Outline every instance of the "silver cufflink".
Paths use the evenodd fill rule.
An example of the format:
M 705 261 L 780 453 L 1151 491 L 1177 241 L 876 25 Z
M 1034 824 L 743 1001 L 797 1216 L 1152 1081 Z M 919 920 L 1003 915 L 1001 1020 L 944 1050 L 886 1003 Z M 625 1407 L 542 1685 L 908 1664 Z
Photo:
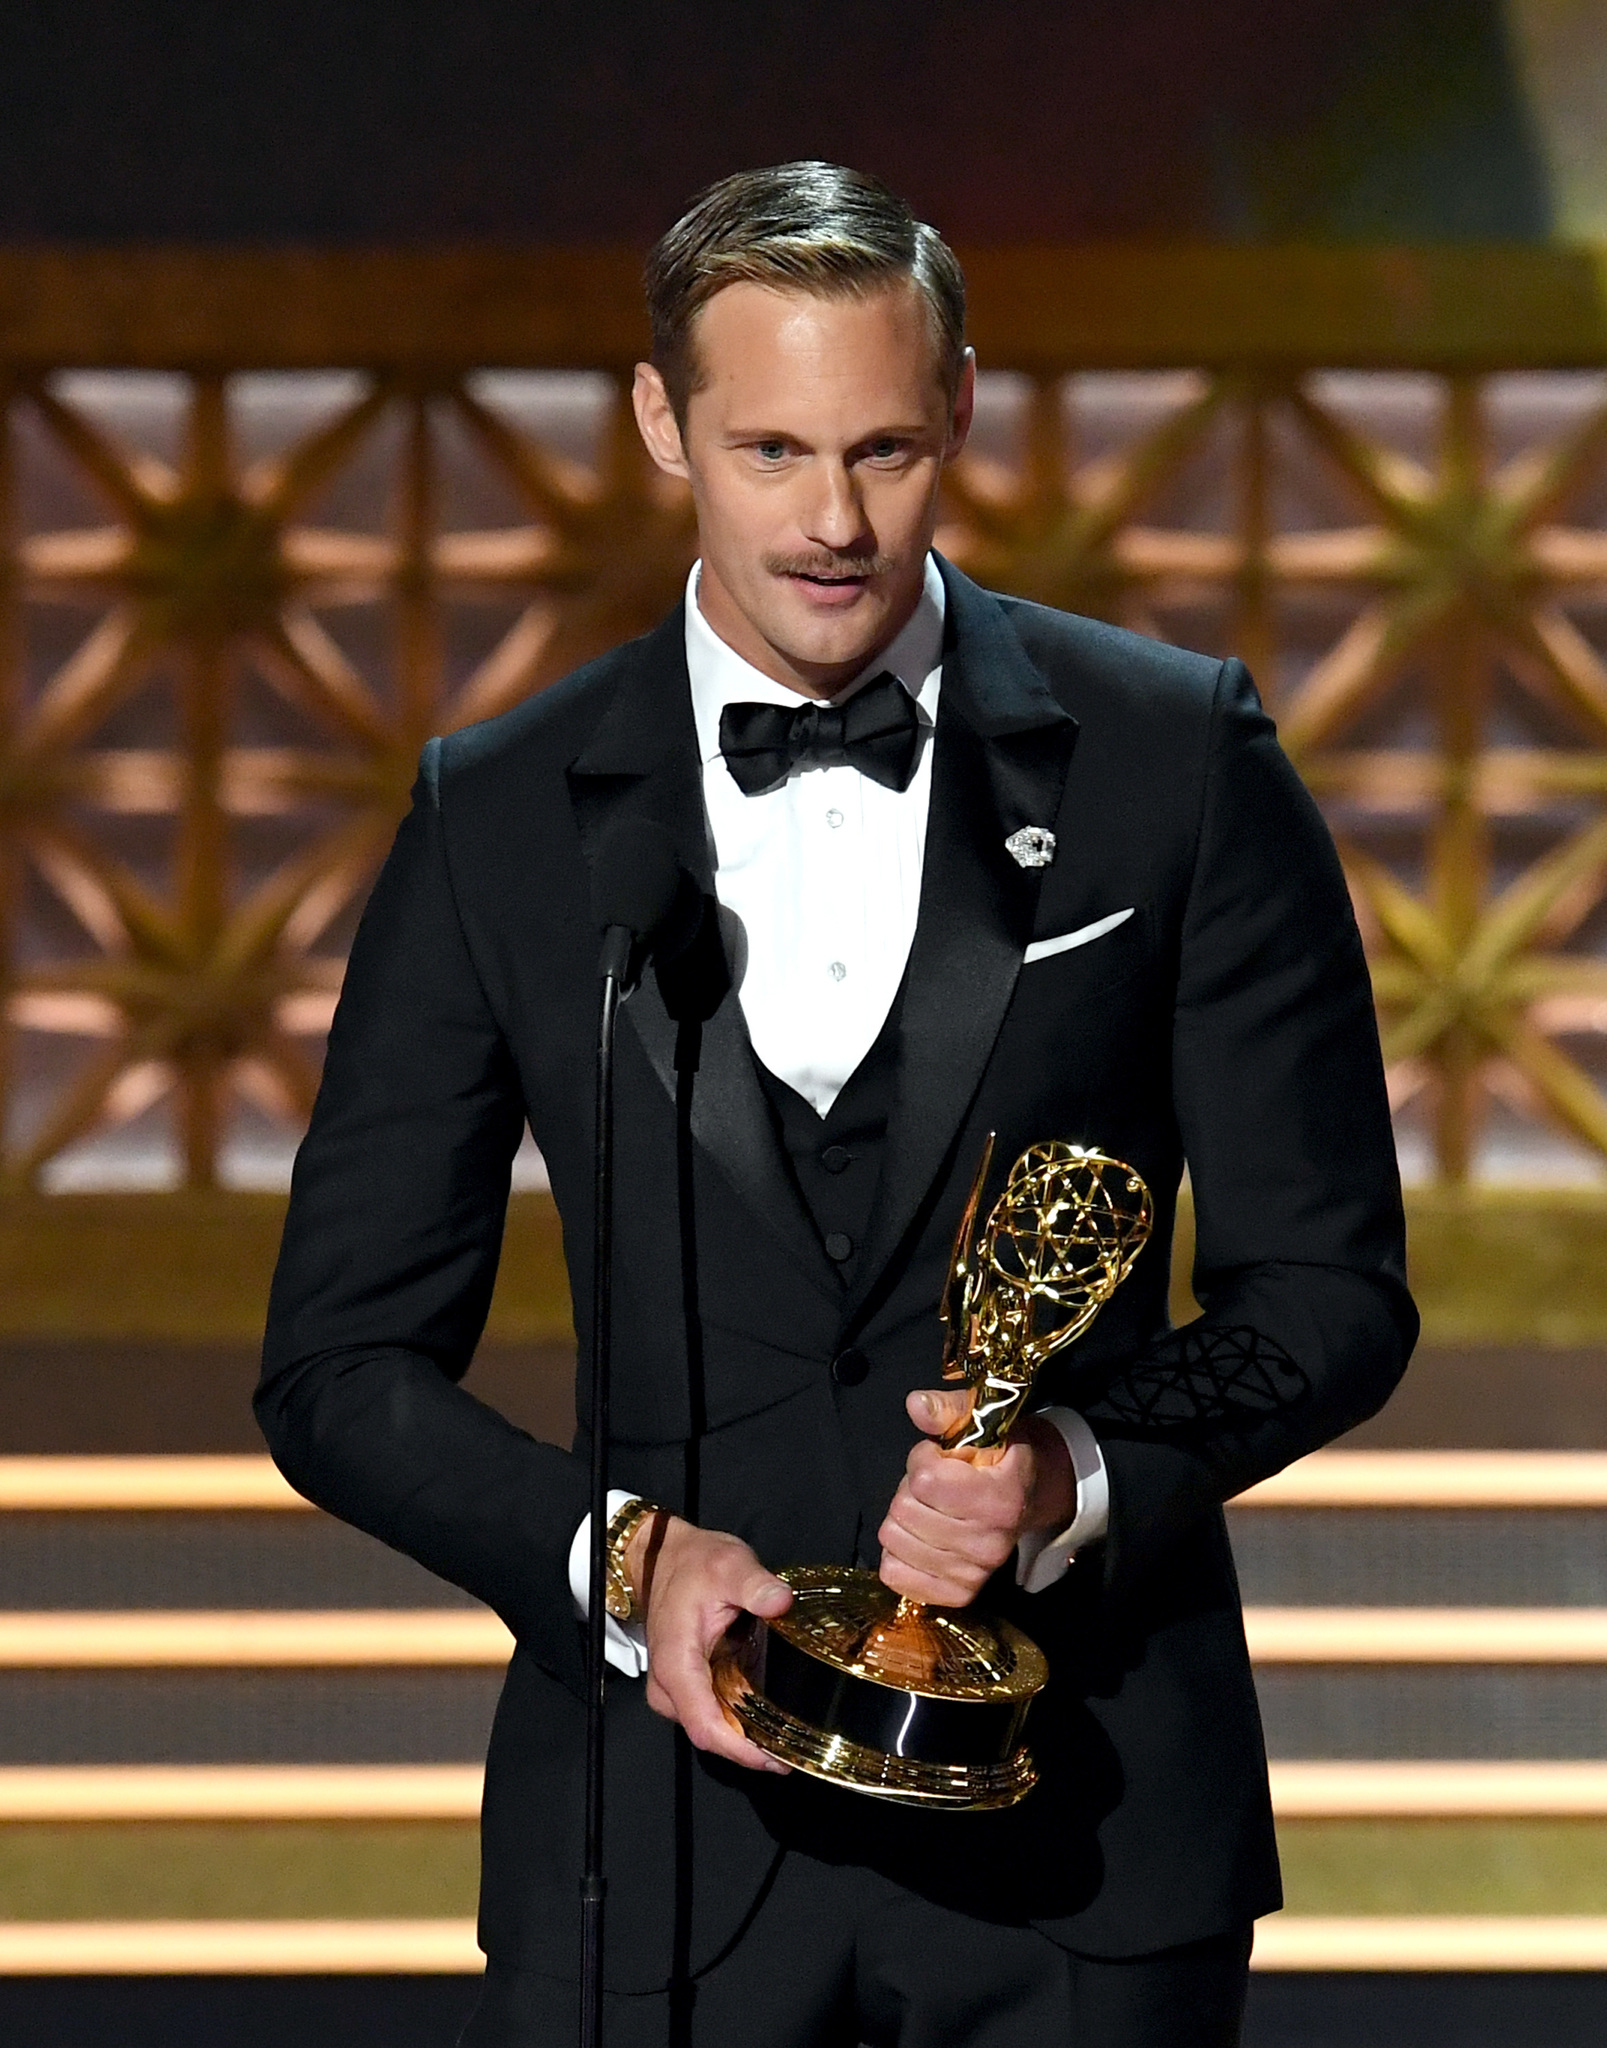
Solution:
M 1026 826 L 1011 834 L 1005 841 L 1006 849 L 1022 869 L 1046 868 L 1054 860 L 1057 844 L 1055 833 L 1046 828 L 1035 826 Z

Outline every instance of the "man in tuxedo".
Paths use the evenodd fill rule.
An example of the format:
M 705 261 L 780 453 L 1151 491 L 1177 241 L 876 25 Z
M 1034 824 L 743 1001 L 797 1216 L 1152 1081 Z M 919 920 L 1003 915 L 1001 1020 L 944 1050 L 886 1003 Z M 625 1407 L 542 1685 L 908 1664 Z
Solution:
M 636 417 L 654 461 L 692 487 L 702 556 L 672 617 L 509 714 L 426 747 L 414 799 L 356 938 L 276 1273 L 258 1412 L 277 1461 L 302 1492 L 490 1603 L 517 1638 L 488 1754 L 480 1927 L 489 1970 L 467 2043 L 503 2048 L 572 2038 L 578 1961 L 587 1453 L 534 1442 L 460 1389 L 492 1294 L 512 1158 L 527 1118 L 551 1174 L 586 1355 L 597 955 L 588 867 L 619 820 L 656 819 L 708 898 L 701 941 L 631 997 L 620 1032 L 612 1511 L 648 1500 L 616 1557 L 628 1618 L 610 1627 L 609 2042 L 1204 2048 L 1237 2040 L 1251 1922 L 1280 1903 L 1265 1766 L 1222 1502 L 1372 1413 L 1402 1372 L 1416 1329 L 1368 978 L 1336 855 L 1241 667 L 982 591 L 931 551 L 942 471 L 964 442 L 974 394 L 960 269 L 938 236 L 873 179 L 811 163 L 733 177 L 702 196 L 649 260 L 654 359 L 636 372 Z M 733 1620 L 786 1608 L 782 1564 L 855 1560 L 923 1601 L 996 1601 L 1045 1648 L 1053 1676 L 1028 1725 L 1043 1782 L 1003 1814 L 911 1813 L 783 1772 L 723 1718 L 709 1684 L 709 1652 Z M 936 1387 L 947 1257 L 986 1132 L 998 1131 L 995 1183 L 1025 1146 L 1052 1137 L 1095 1145 L 1138 1168 L 1155 1195 L 1155 1239 L 1090 1334 L 1052 1362 L 1004 1462 L 984 1470 L 936 1453 L 957 1397 Z M 1169 1329 L 1167 1248 L 1183 1164 L 1193 1178 L 1199 1320 Z

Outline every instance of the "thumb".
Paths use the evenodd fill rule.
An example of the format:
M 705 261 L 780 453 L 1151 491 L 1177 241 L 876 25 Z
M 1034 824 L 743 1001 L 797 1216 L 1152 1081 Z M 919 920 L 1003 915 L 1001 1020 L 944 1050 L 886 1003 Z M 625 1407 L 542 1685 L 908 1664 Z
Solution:
M 793 1592 L 782 1579 L 766 1571 L 761 1571 L 752 1578 L 745 1590 L 740 1604 L 745 1611 L 765 1619 L 776 1618 L 785 1613 L 793 1603 Z
M 906 1409 L 912 1421 L 925 1435 L 938 1436 L 966 1418 L 971 1409 L 973 1397 L 970 1389 L 925 1389 L 911 1392 L 906 1398 Z

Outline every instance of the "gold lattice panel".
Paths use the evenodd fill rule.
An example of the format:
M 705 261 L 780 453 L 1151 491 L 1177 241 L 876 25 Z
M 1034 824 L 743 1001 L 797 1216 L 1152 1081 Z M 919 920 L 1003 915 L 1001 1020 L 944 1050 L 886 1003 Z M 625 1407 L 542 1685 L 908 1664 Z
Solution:
M 598 375 L 451 377 L 420 384 L 358 375 L 84 375 L 16 384 L 5 397 L 1 823 L 6 976 L 6 1171 L 13 1180 L 276 1178 L 307 1104 L 353 918 L 409 788 L 422 738 L 498 710 L 660 616 L 674 600 L 693 545 L 686 501 L 648 472 L 615 380 Z M 1600 1052 L 1607 1027 L 1607 381 L 1584 376 L 1099 374 L 986 379 L 976 447 L 953 479 L 941 542 L 982 581 L 1251 661 L 1293 753 L 1338 830 L 1371 951 L 1406 1159 L 1419 1171 L 1593 1173 L 1607 1146 Z
M 685 497 L 652 473 L 616 392 L 560 390 L 545 416 L 578 417 L 585 460 L 540 441 L 470 379 L 413 390 L 363 377 L 201 378 L 105 376 L 29 384 L 11 394 L 8 422 L 3 818 L 9 1039 L 8 1176 L 69 1184 L 86 1139 L 122 1125 L 147 1143 L 99 1154 L 102 1172 L 143 1178 L 154 1145 L 193 1186 L 215 1180 L 233 1134 L 293 1129 L 306 1117 L 353 915 L 404 805 L 424 738 L 501 710 L 665 612 L 691 560 Z
M 1250 661 L 1291 753 L 1336 826 L 1369 949 L 1407 1164 L 1455 1181 L 1485 1170 L 1594 1177 L 1607 1144 L 1599 1052 L 1607 1022 L 1607 812 L 1607 530 L 1607 379 L 1591 374 L 1433 377 L 1382 373 L 1257 379 L 1169 374 L 1024 383 L 1011 392 L 1015 445 L 1006 458 L 978 456 L 956 480 L 948 546 L 983 581 Z

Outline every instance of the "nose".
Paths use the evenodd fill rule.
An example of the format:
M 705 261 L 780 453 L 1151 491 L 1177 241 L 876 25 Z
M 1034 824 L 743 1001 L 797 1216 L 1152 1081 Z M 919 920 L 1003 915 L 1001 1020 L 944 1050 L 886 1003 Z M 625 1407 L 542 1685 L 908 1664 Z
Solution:
M 865 538 L 867 524 L 863 505 L 852 472 L 846 463 L 839 460 L 823 462 L 817 472 L 817 493 L 802 523 L 807 537 L 818 545 L 840 553 L 851 550 Z

